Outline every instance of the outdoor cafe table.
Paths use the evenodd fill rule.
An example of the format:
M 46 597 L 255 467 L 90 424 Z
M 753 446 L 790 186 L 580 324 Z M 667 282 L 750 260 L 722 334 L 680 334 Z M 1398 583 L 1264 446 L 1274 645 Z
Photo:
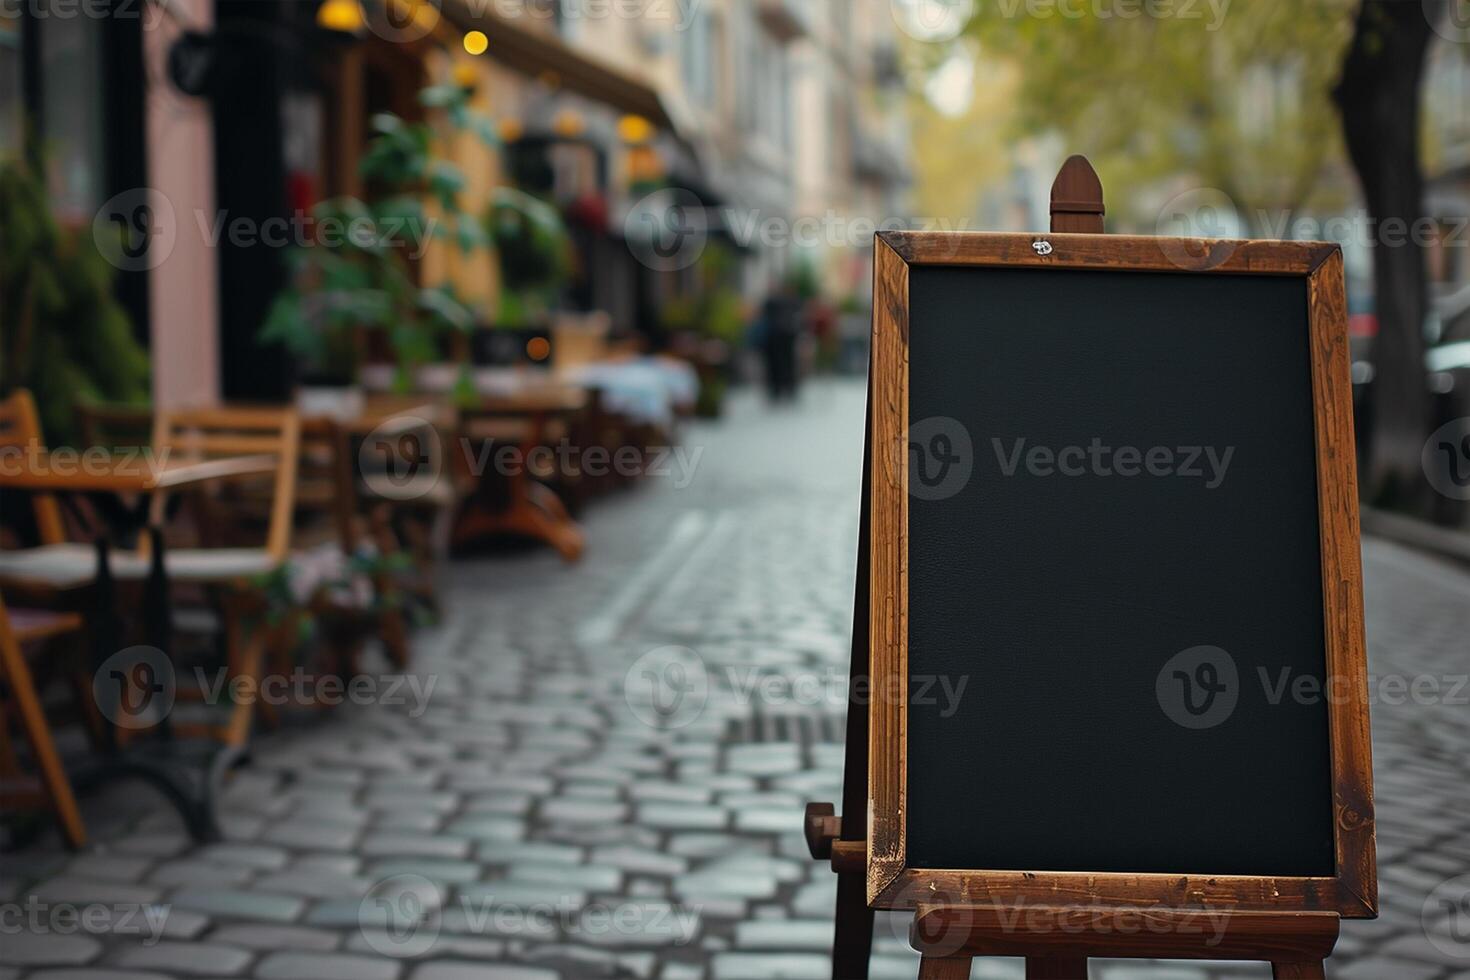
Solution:
M 90 450 L 78 451 L 23 451 L 20 462 L 11 457 L 0 460 L 0 487 L 46 493 L 100 492 L 149 495 L 217 481 L 275 473 L 278 463 L 272 454 L 254 454 L 199 460 L 161 458 Z M 238 761 L 241 750 L 229 747 L 215 749 L 202 759 L 170 737 L 165 718 L 162 745 L 155 741 L 136 753 L 119 748 L 116 729 L 103 726 L 105 757 L 73 774 L 80 787 L 120 778 L 141 778 L 158 788 L 180 812 L 194 837 L 205 841 L 220 838 L 214 813 L 213 790 L 223 772 Z M 111 654 L 116 635 L 107 627 L 115 618 L 105 535 L 97 534 L 99 568 L 94 608 L 94 669 L 99 669 Z M 168 632 L 169 609 L 159 533 L 153 533 L 155 551 L 145 590 L 145 618 L 151 620 L 149 630 L 156 640 Z M 141 523 L 146 520 L 146 509 L 134 517 Z
M 110 452 L 41 450 L 23 453 L 21 466 L 11 459 L 0 465 L 0 487 L 52 493 L 87 492 L 144 493 L 176 489 L 211 481 L 274 473 L 277 465 L 274 455 L 258 454 L 199 460 L 153 458 L 141 453 L 119 454 Z

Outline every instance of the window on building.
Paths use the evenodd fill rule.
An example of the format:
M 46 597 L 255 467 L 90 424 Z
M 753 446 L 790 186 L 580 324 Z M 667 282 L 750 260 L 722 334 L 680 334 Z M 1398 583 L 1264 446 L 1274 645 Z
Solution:
M 102 40 L 103 20 L 77 15 L 75 7 L 52 0 L 67 13 L 47 17 L 40 33 L 41 82 L 43 134 L 47 179 L 53 207 L 59 219 L 67 223 L 89 221 L 107 195 L 102 114 Z
M 24 107 L 22 88 L 23 77 L 21 41 L 21 22 L 18 9 L 0 5 L 0 156 L 16 155 L 20 150 L 23 131 Z

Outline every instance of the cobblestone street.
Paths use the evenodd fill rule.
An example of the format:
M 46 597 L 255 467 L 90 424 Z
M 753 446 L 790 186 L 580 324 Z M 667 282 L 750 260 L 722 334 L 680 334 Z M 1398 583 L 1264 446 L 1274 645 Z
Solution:
M 727 419 L 686 429 L 682 460 L 695 468 L 687 487 L 679 464 L 588 510 L 586 559 L 569 567 L 545 550 L 455 564 L 446 569 L 444 625 L 415 634 L 414 681 L 381 700 L 296 720 L 259 739 L 252 764 L 234 774 L 224 803 L 227 842 L 196 847 L 152 791 L 119 786 L 83 801 L 95 845 L 72 856 L 51 837 L 3 860 L 0 894 L 14 910 L 75 906 L 109 918 L 103 928 L 12 927 L 0 936 L 0 980 L 233 976 L 309 980 L 540 980 L 610 977 L 729 980 L 827 977 L 835 876 L 807 858 L 799 827 L 806 800 L 839 800 L 864 390 L 851 382 L 813 384 L 796 408 L 773 409 L 747 394 L 733 400 Z M 1430 892 L 1470 868 L 1470 574 L 1392 544 L 1365 542 L 1383 914 L 1377 922 L 1346 922 L 1328 975 L 1345 980 L 1470 980 L 1470 913 L 1439 906 Z M 1270 976 L 1268 966 L 1096 962 L 1094 979 L 1195 980 Z M 902 916 L 879 916 L 874 976 L 912 979 L 917 967 Z M 978 960 L 974 977 L 1021 978 L 1019 960 Z

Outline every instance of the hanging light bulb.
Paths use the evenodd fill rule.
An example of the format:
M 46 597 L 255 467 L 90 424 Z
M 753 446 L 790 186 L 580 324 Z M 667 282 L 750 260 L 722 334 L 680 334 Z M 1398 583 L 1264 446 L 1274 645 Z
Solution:
M 364 27 L 366 18 L 359 0 L 324 0 L 316 13 L 316 24 L 323 29 L 352 34 L 360 32 Z

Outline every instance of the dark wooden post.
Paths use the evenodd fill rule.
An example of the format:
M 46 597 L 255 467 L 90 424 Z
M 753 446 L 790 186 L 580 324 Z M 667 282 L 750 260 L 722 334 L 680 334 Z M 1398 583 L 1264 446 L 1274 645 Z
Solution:
M 1066 160 L 1052 185 L 1050 203 L 1051 231 L 1058 233 L 1091 233 L 1100 234 L 1104 232 L 1104 208 L 1102 187 L 1098 175 L 1088 160 L 1080 155 L 1073 155 Z

